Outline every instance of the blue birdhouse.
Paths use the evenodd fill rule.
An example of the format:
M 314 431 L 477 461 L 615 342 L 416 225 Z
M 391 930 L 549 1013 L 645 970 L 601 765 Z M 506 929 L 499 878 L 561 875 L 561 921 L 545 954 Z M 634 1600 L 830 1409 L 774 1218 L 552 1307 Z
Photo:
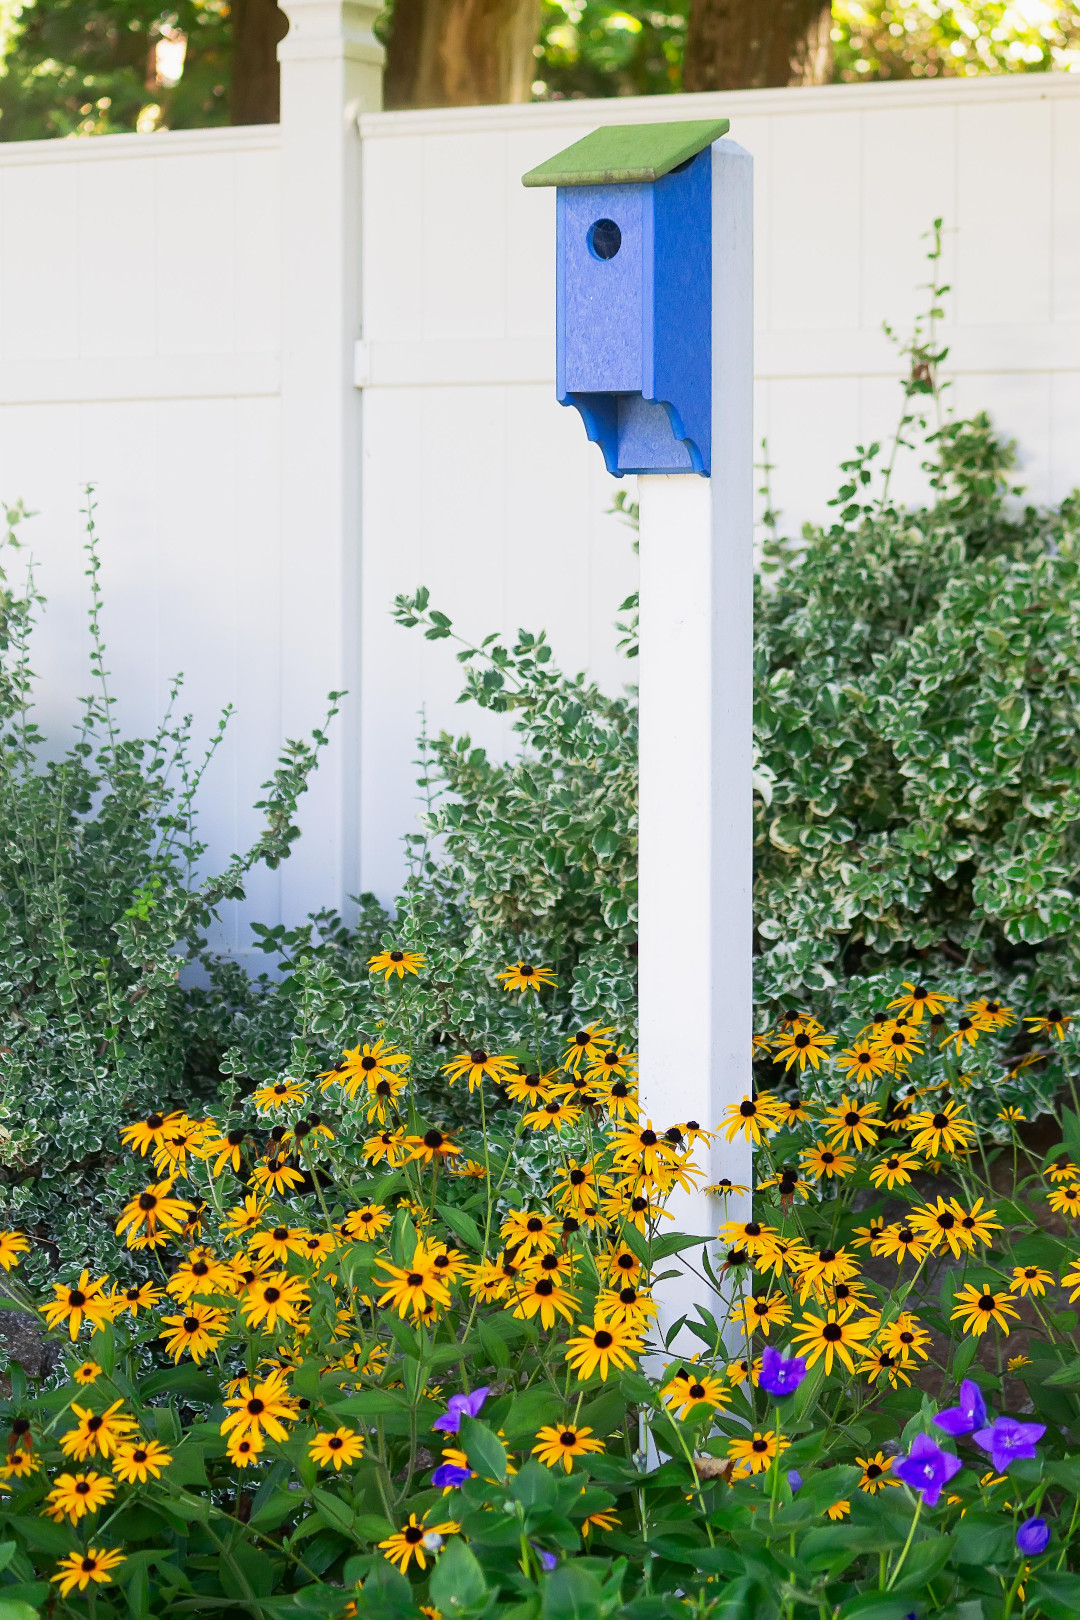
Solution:
M 596 131 L 524 176 L 526 186 L 557 186 L 557 397 L 580 411 L 589 438 L 600 445 L 609 473 L 710 473 L 711 454 L 712 143 L 728 130 L 726 119 L 650 125 L 612 126 Z

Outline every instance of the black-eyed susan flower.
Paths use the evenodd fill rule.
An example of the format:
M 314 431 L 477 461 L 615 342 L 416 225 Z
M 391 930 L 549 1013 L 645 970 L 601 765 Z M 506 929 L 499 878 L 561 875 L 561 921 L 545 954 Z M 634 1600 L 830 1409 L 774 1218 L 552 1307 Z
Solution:
M 588 1064 L 597 1061 L 612 1044 L 611 1038 L 616 1034 L 614 1026 L 604 1026 L 597 1020 L 577 1030 L 567 1043 L 562 1062 L 564 1069 L 576 1074 L 583 1062 Z
M 6 1272 L 18 1265 L 20 1255 L 30 1249 L 30 1245 L 25 1235 L 19 1231 L 9 1230 L 0 1231 L 0 1264 Z
M 823 1356 L 826 1377 L 832 1372 L 834 1359 L 838 1359 L 849 1372 L 854 1372 L 853 1354 L 862 1354 L 865 1340 L 873 1334 L 876 1324 L 870 1319 L 839 1319 L 834 1311 L 830 1311 L 822 1318 L 808 1312 L 797 1325 L 793 1334 L 792 1342 L 811 1368 Z
M 247 1435 L 260 1438 L 264 1435 L 280 1443 L 289 1438 L 285 1423 L 295 1421 L 296 1410 L 288 1392 L 287 1378 L 276 1368 L 260 1381 L 247 1378 L 238 1381 L 232 1394 L 222 1404 L 231 1411 L 219 1427 L 222 1434 Z
M 742 1309 L 745 1324 L 748 1334 L 758 1329 L 768 1338 L 772 1325 L 783 1326 L 791 1319 L 791 1307 L 784 1295 L 780 1293 L 752 1295 L 744 1303 Z
M 998 1111 L 996 1118 L 1003 1123 L 1018 1124 L 1026 1121 L 1026 1116 L 1020 1108 L 1013 1106 L 1008 1106 Z
M 202 1143 L 198 1151 L 198 1156 L 206 1162 L 213 1160 L 212 1174 L 216 1177 L 224 1173 L 226 1168 L 231 1168 L 235 1172 L 239 1172 L 242 1164 L 245 1145 L 248 1139 L 248 1132 L 241 1127 L 236 1127 L 227 1132 L 212 1136 Z
M 266 1200 L 253 1194 L 247 1194 L 242 1205 L 234 1206 L 223 1219 L 222 1226 L 227 1235 L 234 1239 L 241 1239 L 259 1228 L 262 1223 Z
M 718 1235 L 722 1241 L 742 1247 L 752 1256 L 760 1251 L 769 1247 L 778 1234 L 775 1227 L 764 1225 L 754 1220 L 748 1221 L 728 1221 L 720 1227 Z
M 65 1455 L 80 1463 L 97 1454 L 107 1459 L 116 1449 L 119 1443 L 137 1427 L 136 1421 L 122 1413 L 123 1399 L 118 1399 L 101 1414 L 72 1402 L 70 1408 L 77 1420 L 76 1427 L 60 1436 L 60 1446 Z
M 827 1306 L 835 1307 L 842 1319 L 859 1307 L 868 1308 L 867 1303 L 869 1291 L 866 1285 L 858 1279 L 850 1281 L 842 1281 L 832 1284 L 819 1284 L 814 1296 Z
M 958 1017 L 954 1030 L 946 1031 L 938 1042 L 941 1049 L 952 1046 L 957 1056 L 961 1055 L 964 1045 L 974 1046 L 990 1026 L 979 1019 L 965 1016 Z
M 734 1463 L 731 1478 L 743 1478 L 767 1470 L 774 1459 L 790 1446 L 790 1440 L 770 1429 L 763 1432 L 755 1431 L 750 1438 L 734 1438 L 729 1440 L 727 1455 Z
M 29 1450 L 15 1449 L 8 1452 L 5 1464 L 0 1470 L 0 1474 L 6 1479 L 23 1479 L 38 1471 L 40 1464 L 35 1454 Z
M 63 1473 L 58 1476 L 47 1497 L 46 1515 L 58 1522 L 67 1516 L 74 1524 L 84 1516 L 94 1513 L 115 1495 L 115 1485 L 111 1478 L 92 1471 L 73 1474 Z
M 831 1146 L 835 1147 L 860 1149 L 864 1146 L 873 1147 L 876 1143 L 883 1124 L 873 1117 L 878 1113 L 878 1104 L 870 1101 L 858 1102 L 845 1095 L 824 1113 L 823 1120 L 826 1135 Z
M 403 1573 L 407 1571 L 410 1561 L 414 1559 L 421 1570 L 426 1569 L 426 1555 L 438 1550 L 444 1535 L 458 1532 L 459 1526 L 453 1521 L 428 1526 L 425 1519 L 419 1521 L 414 1513 L 410 1513 L 408 1522 L 402 1529 L 378 1544 L 386 1559 L 400 1568 Z
M 409 1308 L 418 1316 L 431 1300 L 442 1306 L 450 1305 L 450 1297 L 445 1283 L 435 1271 L 428 1251 L 422 1243 L 416 1245 L 411 1262 L 406 1267 L 397 1267 L 388 1260 L 379 1259 L 376 1266 L 388 1276 L 378 1303 L 396 1309 L 400 1317 L 404 1317 Z
M 762 1357 L 751 1360 L 747 1358 L 739 1358 L 729 1363 L 726 1368 L 726 1377 L 734 1388 L 749 1380 L 753 1387 L 758 1386 L 762 1362 Z
M 391 1225 L 391 1217 L 389 1212 L 382 1204 L 366 1204 L 346 1215 L 341 1225 L 342 1234 L 351 1240 L 372 1241 Z
M 942 1154 L 949 1155 L 965 1152 L 975 1139 L 975 1129 L 963 1114 L 962 1105 L 951 1100 L 936 1112 L 924 1111 L 911 1115 L 905 1125 L 912 1137 L 911 1146 L 914 1151 L 935 1158 Z
M 269 1189 L 278 1196 L 285 1195 L 304 1181 L 304 1174 L 284 1158 L 274 1154 L 256 1166 L 250 1179 L 252 1185 L 263 1190 Z
M 1080 1181 L 1080 1167 L 1069 1161 L 1063 1163 L 1059 1162 L 1051 1164 L 1044 1173 L 1050 1181 L 1055 1183 L 1064 1182 L 1070 1183 Z
M 368 961 L 368 970 L 374 974 L 383 973 L 385 984 L 394 974 L 402 981 L 406 973 L 417 976 L 426 965 L 426 958 L 420 953 L 393 948 L 376 953 Z
M 1007 1289 L 968 1284 L 955 1293 L 956 1306 L 951 1313 L 951 1319 L 961 1321 L 965 1332 L 975 1335 L 983 1335 L 993 1320 L 1007 1335 L 1010 1330 L 1008 1318 L 1017 1319 L 1017 1313 L 1012 1307 L 1013 1294 Z
M 1012 1271 L 1012 1292 L 1021 1297 L 1032 1295 L 1039 1297 L 1045 1295 L 1047 1286 L 1053 1284 L 1055 1280 L 1052 1274 L 1039 1266 L 1013 1266 Z
M 620 1289 L 602 1289 L 597 1297 L 597 1312 L 612 1321 L 640 1333 L 646 1332 L 657 1314 L 656 1302 L 649 1295 L 630 1284 L 624 1284 Z
M 81 1386 L 86 1387 L 92 1385 L 101 1375 L 102 1369 L 99 1363 L 94 1360 L 88 1358 L 73 1368 L 70 1375 L 73 1381 Z
M 836 1062 L 843 1072 L 846 1080 L 858 1084 L 868 1084 L 887 1071 L 889 1067 L 887 1059 L 877 1050 L 867 1043 L 858 1043 L 837 1055 Z
M 801 1264 L 796 1279 L 803 1302 L 810 1294 L 822 1286 L 853 1279 L 858 1273 L 858 1264 L 844 1247 L 835 1250 L 827 1246 L 815 1251 L 809 1249 Z
M 621 1286 L 624 1281 L 636 1281 L 642 1274 L 644 1268 L 634 1251 L 624 1244 L 612 1244 L 606 1254 L 599 1257 L 598 1264 L 602 1272 L 606 1271 L 607 1275 L 616 1286 Z
M 607 1048 L 597 1056 L 589 1060 L 586 1069 L 586 1080 L 592 1082 L 602 1082 L 615 1078 L 627 1078 L 636 1072 L 638 1054 L 630 1050 L 620 1043 Z
M 460 1251 L 442 1242 L 429 1242 L 428 1251 L 432 1272 L 448 1284 L 467 1274 L 470 1268 L 468 1257 Z
M 923 1048 L 915 1027 L 903 1027 L 898 1019 L 881 1026 L 874 1034 L 871 1043 L 876 1053 L 885 1059 L 889 1068 L 895 1071 L 922 1054 Z
M 229 1321 L 228 1314 L 220 1308 L 193 1301 L 185 1309 L 182 1314 L 161 1318 L 166 1330 L 160 1336 L 166 1349 L 178 1362 L 182 1354 L 189 1353 L 197 1364 L 216 1347 L 228 1331 Z
M 770 1092 L 759 1093 L 753 1098 L 746 1094 L 740 1103 L 729 1104 L 723 1111 L 721 1125 L 726 1141 L 731 1143 L 739 1133 L 748 1141 L 757 1144 L 780 1128 L 783 1106 Z
M 810 1251 L 802 1238 L 772 1234 L 766 1243 L 758 1247 L 753 1257 L 755 1269 L 762 1272 L 772 1271 L 775 1277 L 779 1277 L 785 1269 L 796 1274 L 805 1267 Z
M 608 1321 L 597 1313 L 592 1324 L 579 1326 L 579 1332 L 567 1342 L 564 1356 L 581 1382 L 597 1374 L 605 1382 L 611 1370 L 629 1370 L 633 1365 L 633 1360 L 643 1349 L 641 1338 L 626 1326 Z
M 264 1442 L 259 1435 L 238 1432 L 229 1436 L 226 1449 L 228 1459 L 235 1467 L 244 1468 L 257 1463 L 264 1448 Z
M 586 1540 L 595 1529 L 607 1532 L 618 1529 L 621 1522 L 617 1513 L 612 1509 L 602 1509 L 587 1516 L 581 1523 L 581 1534 Z
M 1080 1185 L 1074 1184 L 1052 1190 L 1047 1196 L 1047 1202 L 1053 1211 L 1073 1219 L 1080 1215 Z
M 982 1196 L 975 1201 L 970 1210 L 966 1210 L 954 1199 L 950 1201 L 953 1207 L 960 1215 L 961 1230 L 966 1233 L 972 1245 L 978 1242 L 988 1245 L 993 1242 L 993 1233 L 1002 1230 L 1001 1223 L 995 1222 L 996 1208 L 982 1209 L 984 1201 Z
M 521 1104 L 535 1107 L 561 1096 L 565 1096 L 570 1088 L 557 1082 L 560 1071 L 554 1070 L 543 1073 L 537 1070 L 530 1070 L 524 1065 L 518 1065 L 516 1072 L 502 1079 L 501 1083 L 511 1100 Z
M 197 1156 L 206 1140 L 217 1133 L 219 1128 L 214 1120 L 195 1120 L 183 1113 L 175 1117 L 175 1123 L 166 1122 L 167 1127 L 152 1152 L 152 1160 L 160 1176 L 186 1174 L 188 1155 Z
M 574 1457 L 604 1451 L 604 1443 L 594 1436 L 591 1428 L 568 1423 L 564 1425 L 549 1425 L 541 1427 L 536 1434 L 537 1443 L 531 1450 L 548 1469 L 562 1466 L 568 1474 L 572 1469 Z
M 217 1259 L 210 1248 L 201 1246 L 189 1253 L 172 1274 L 167 1285 L 167 1292 L 182 1303 L 194 1297 L 220 1293 L 231 1293 L 236 1285 L 231 1265 Z
M 843 1178 L 855 1170 L 855 1160 L 830 1146 L 828 1143 L 818 1141 L 801 1155 L 801 1163 L 807 1175 L 814 1181 L 829 1178 Z
M 795 1130 L 811 1121 L 814 1116 L 814 1111 L 809 1103 L 799 1093 L 794 1093 L 778 1102 L 777 1120 L 780 1127 L 789 1130 Z
M 495 974 L 496 978 L 507 992 L 520 991 L 523 995 L 530 990 L 538 992 L 542 986 L 553 986 L 558 982 L 551 970 L 525 960 L 520 960 Z
M 869 1173 L 869 1179 L 875 1187 L 883 1186 L 890 1190 L 897 1186 L 904 1186 L 910 1184 L 913 1174 L 922 1167 L 922 1162 L 914 1153 L 898 1151 L 893 1153 L 872 1167 Z
M 581 1108 L 557 1098 L 552 1099 L 523 1116 L 523 1124 L 537 1132 L 553 1127 L 558 1132 L 575 1125 L 580 1121 L 582 1112 Z
M 64 1600 L 77 1588 L 82 1593 L 92 1584 L 111 1584 L 113 1571 L 126 1561 L 125 1556 L 119 1548 L 110 1549 L 90 1547 L 83 1551 L 75 1551 L 62 1558 L 58 1564 L 56 1573 L 49 1579 L 59 1584 L 60 1595 Z
M 344 1425 L 331 1432 L 320 1431 L 309 1441 L 308 1454 L 319 1468 L 333 1467 L 339 1473 L 344 1466 L 350 1466 L 363 1457 L 366 1437 Z
M 542 1274 L 519 1277 L 508 1291 L 507 1302 L 513 1316 L 524 1319 L 539 1316 L 542 1326 L 548 1330 L 555 1326 L 558 1315 L 570 1323 L 580 1306 L 580 1298 L 563 1286 L 558 1278 Z
M 421 1135 L 410 1135 L 405 1138 L 405 1143 L 408 1150 L 408 1162 L 420 1162 L 424 1164 L 440 1163 L 460 1154 L 461 1150 L 454 1142 L 451 1135 L 436 1128 L 430 1128 Z
M 954 1199 L 947 1201 L 939 1196 L 936 1203 L 913 1211 L 907 1221 L 926 1241 L 931 1249 L 937 1249 L 945 1245 L 957 1259 L 965 1252 L 973 1252 L 975 1240 L 962 1224 L 964 1212 Z
M 684 1418 L 699 1408 L 715 1409 L 729 1405 L 731 1401 L 730 1387 L 721 1379 L 689 1362 L 668 1370 L 665 1382 L 661 1389 L 661 1400 L 680 1418 Z
M 303 1228 L 291 1228 L 286 1225 L 279 1225 L 267 1231 L 259 1232 L 252 1236 L 250 1243 L 251 1252 L 261 1260 L 277 1262 L 280 1266 L 286 1264 L 290 1253 L 300 1255 L 305 1252 L 305 1243 L 308 1233 Z
M 365 1117 L 369 1124 L 376 1122 L 385 1125 L 392 1114 L 398 1113 L 398 1100 L 407 1089 L 408 1082 L 403 1076 L 380 1080 L 367 1100 L 365 1108 Z
M 125 1205 L 115 1230 L 118 1236 L 127 1233 L 126 1241 L 129 1248 L 161 1246 L 168 1241 L 167 1233 L 179 1234 L 194 1206 L 188 1201 L 171 1196 L 174 1178 L 168 1178 L 148 1186 Z
M 167 1131 L 185 1117 L 181 1112 L 175 1112 L 165 1115 L 153 1110 L 143 1119 L 123 1128 L 120 1133 L 121 1142 L 138 1152 L 143 1156 L 150 1150 L 160 1146 Z
M 482 1084 L 485 1076 L 497 1084 L 503 1084 L 518 1068 L 518 1060 L 510 1054 L 491 1055 L 483 1047 L 477 1047 L 443 1065 L 443 1071 L 447 1076 L 447 1084 L 452 1086 L 461 1078 L 467 1079 L 469 1092 Z
M 500 1232 L 506 1246 L 514 1248 L 518 1258 L 524 1260 L 533 1252 L 545 1253 L 554 1249 L 558 1242 L 560 1223 L 555 1215 L 544 1215 L 536 1211 L 511 1209 L 501 1226 Z
M 997 1030 L 1009 1027 L 1016 1022 L 1014 1010 L 993 999 L 982 997 L 970 1002 L 965 1009 L 968 1014 L 983 1022 L 986 1027 Z
M 409 1152 L 406 1135 L 404 1129 L 384 1130 L 365 1142 L 363 1152 L 365 1160 L 372 1165 L 385 1161 L 390 1168 L 399 1168 L 407 1159 Z
M 1070 1269 L 1065 1272 L 1061 1279 L 1061 1288 L 1073 1290 L 1069 1296 L 1069 1302 L 1073 1303 L 1080 1298 L 1080 1260 L 1073 1260 L 1070 1265 Z
M 887 1456 L 880 1450 L 871 1456 L 865 1457 L 856 1457 L 856 1463 L 864 1470 L 859 1483 L 859 1490 L 872 1495 L 879 1493 L 888 1486 L 900 1487 L 901 1481 L 892 1477 L 891 1472 L 895 1457 Z
M 910 1385 L 911 1381 L 904 1370 L 901 1359 L 883 1347 L 868 1350 L 864 1349 L 862 1353 L 863 1357 L 858 1369 L 859 1375 L 865 1377 L 870 1384 L 887 1382 L 892 1388 L 897 1388 L 899 1384 Z
M 857 1227 L 853 1229 L 853 1241 L 857 1248 L 871 1247 L 886 1229 L 887 1224 L 882 1216 L 873 1219 L 864 1227 Z
M 53 1284 L 54 1300 L 40 1309 L 52 1329 L 67 1325 L 71 1341 L 76 1339 L 84 1320 L 88 1320 L 96 1331 L 112 1320 L 114 1307 L 110 1299 L 105 1293 L 106 1277 L 90 1282 L 88 1270 L 84 1269 L 75 1285 Z
M 923 1360 L 928 1358 L 928 1347 L 931 1343 L 931 1336 L 921 1325 L 914 1313 L 902 1311 L 894 1321 L 879 1329 L 877 1342 L 903 1363 L 909 1362 L 916 1356 Z
M 844 1499 L 831 1504 L 826 1511 L 826 1517 L 833 1522 L 840 1521 L 849 1515 L 851 1510 L 850 1500 Z
M 909 1256 L 920 1265 L 930 1250 L 931 1244 L 929 1237 L 916 1228 L 910 1221 L 903 1221 L 883 1227 L 871 1242 L 871 1252 L 877 1257 L 894 1257 L 899 1266 Z
M 241 1310 L 248 1327 L 254 1328 L 264 1324 L 264 1331 L 272 1334 L 280 1323 L 294 1325 L 309 1298 L 307 1289 L 302 1279 L 277 1271 L 250 1284 L 241 1301 Z
M 137 1438 L 122 1443 L 116 1449 L 113 1467 L 116 1477 L 126 1484 L 145 1484 L 152 1478 L 159 1478 L 164 1470 L 174 1460 L 168 1450 L 156 1440 L 145 1441 Z
M 1052 1034 L 1061 1042 L 1069 1026 L 1073 1019 L 1072 1015 L 1064 1015 L 1059 1007 L 1053 1005 L 1045 1014 L 1037 1016 L 1025 1016 L 1023 1022 L 1029 1026 L 1030 1034 Z
M 619 1120 L 636 1120 L 640 1113 L 640 1101 L 636 1085 L 624 1078 L 617 1077 L 605 1079 L 594 1079 L 591 1083 L 597 1105 L 603 1107 L 612 1119 Z M 682 1130 L 684 1127 L 672 1127 L 671 1130 Z
M 507 1276 L 505 1267 L 497 1261 L 481 1261 L 473 1266 L 469 1278 L 469 1289 L 473 1297 L 486 1304 L 496 1303 L 505 1297 L 511 1284 L 521 1274 L 519 1268 L 511 1266 L 511 1276 Z
M 796 1064 L 801 1073 L 808 1064 L 816 1071 L 828 1053 L 828 1048 L 835 1044 L 836 1037 L 824 1034 L 820 1029 L 812 1030 L 805 1027 L 798 1027 L 786 1031 L 774 1040 L 774 1057 L 777 1062 L 782 1062 L 789 1072 Z
M 907 994 L 898 996 L 888 1003 L 889 1010 L 895 1009 L 898 1016 L 905 1015 L 915 1024 L 921 1023 L 924 1014 L 932 1015 L 943 1015 L 945 1004 L 955 1002 L 956 997 L 937 991 L 932 991 L 923 985 L 908 981 L 902 981 L 902 988 Z

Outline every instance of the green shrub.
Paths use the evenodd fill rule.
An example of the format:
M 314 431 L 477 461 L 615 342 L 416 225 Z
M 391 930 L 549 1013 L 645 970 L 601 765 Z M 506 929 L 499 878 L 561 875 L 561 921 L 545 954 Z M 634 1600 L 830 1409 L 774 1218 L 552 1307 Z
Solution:
M 34 721 L 30 637 L 39 598 L 29 569 L 21 587 L 1 571 L 17 547 L 22 508 L 8 509 L 0 554 L 0 1174 L 4 1215 L 42 1238 L 53 1258 L 82 1256 L 119 1122 L 155 1100 L 210 1098 L 216 1093 L 214 1008 L 191 999 L 177 981 L 181 967 L 204 948 L 203 932 L 221 901 L 242 896 L 244 876 L 259 861 L 275 867 L 298 835 L 296 808 L 325 736 L 286 745 L 263 801 L 266 829 L 248 852 L 234 857 L 220 875 L 199 879 L 195 868 L 205 848 L 197 838 L 193 812 L 194 792 L 224 730 L 225 715 L 202 761 L 191 763 L 189 719 L 177 715 L 178 683 L 160 729 L 149 739 L 122 739 L 114 722 L 99 622 L 98 554 L 91 502 L 86 509 L 92 669 L 97 690 L 84 701 L 74 743 L 58 758 L 44 755 L 45 739 Z

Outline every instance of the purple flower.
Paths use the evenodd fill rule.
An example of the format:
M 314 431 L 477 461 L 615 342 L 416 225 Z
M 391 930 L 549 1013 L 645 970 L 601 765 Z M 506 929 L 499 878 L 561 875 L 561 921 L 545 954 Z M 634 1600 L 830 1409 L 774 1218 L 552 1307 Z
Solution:
M 465 1415 L 475 1418 L 482 1407 L 491 1386 L 483 1386 L 470 1394 L 455 1394 L 449 1398 L 447 1412 L 436 1419 L 431 1427 L 444 1433 L 455 1435 L 459 1433 L 461 1417 Z
M 786 1476 L 788 1485 L 794 1495 L 801 1489 L 803 1482 L 802 1477 L 797 1470 L 792 1469 L 788 1471 Z
M 472 1477 L 472 1471 L 465 1467 L 450 1463 L 443 1463 L 433 1471 L 431 1481 L 432 1485 L 438 1488 L 453 1487 L 459 1486 Z
M 1036 1444 L 1045 1433 L 1045 1425 L 1021 1422 L 1007 1417 L 999 1417 L 990 1427 L 985 1427 L 974 1433 L 973 1439 L 981 1449 L 990 1453 L 994 1468 L 999 1472 L 1005 1472 L 1013 1461 L 1035 1458 L 1036 1454 Z
M 926 1506 L 935 1507 L 944 1487 L 962 1467 L 962 1461 L 953 1454 L 942 1450 L 928 1435 L 920 1434 L 913 1441 L 910 1453 L 894 1466 L 894 1475 L 920 1493 Z
M 967 1435 L 984 1426 L 987 1421 L 987 1409 L 979 1386 L 971 1380 L 963 1380 L 960 1390 L 959 1405 L 938 1414 L 933 1420 L 936 1426 L 952 1437 Z
M 543 1569 L 549 1573 L 557 1567 L 558 1561 L 557 1556 L 550 1552 L 538 1547 L 534 1544 L 530 1543 L 535 1551 Z
M 807 1367 L 805 1358 L 792 1358 L 785 1360 L 774 1347 L 768 1346 L 763 1350 L 762 1365 L 758 1381 L 761 1388 L 776 1399 L 795 1393 L 806 1375 Z
M 1016 1544 L 1019 1551 L 1026 1556 L 1038 1556 L 1045 1551 L 1051 1539 L 1051 1532 L 1045 1520 L 1040 1517 L 1034 1517 L 1021 1524 L 1016 1533 Z

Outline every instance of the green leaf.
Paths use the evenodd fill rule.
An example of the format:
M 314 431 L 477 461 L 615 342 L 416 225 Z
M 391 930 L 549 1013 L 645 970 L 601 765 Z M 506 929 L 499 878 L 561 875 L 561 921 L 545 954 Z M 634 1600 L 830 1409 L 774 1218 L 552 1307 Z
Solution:
M 465 1452 L 470 1466 L 479 1476 L 501 1482 L 507 1479 L 507 1458 L 505 1449 L 495 1433 L 478 1419 L 464 1415 L 461 1420 L 459 1436 L 462 1448 Z
M 509 1442 L 524 1435 L 534 1439 L 538 1428 L 558 1421 L 564 1410 L 564 1403 L 558 1394 L 547 1388 L 530 1388 L 515 1396 L 501 1426 Z
M 1080 1387 L 1080 1358 L 1075 1358 L 1042 1380 L 1043 1385 L 1052 1387 L 1073 1388 Z
M 1080 1610 L 1080 1576 L 1062 1571 L 1043 1571 L 1026 1584 L 1025 1592 L 1026 1602 L 1032 1613 L 1042 1612 L 1052 1620 L 1075 1620 Z
M 444 1202 L 436 1202 L 436 1209 L 441 1218 L 451 1229 L 462 1244 L 477 1254 L 482 1254 L 484 1247 L 483 1237 L 473 1218 L 464 1211 Z
M 355 1394 L 333 1402 L 331 1408 L 334 1415 L 376 1417 L 395 1412 L 409 1411 L 409 1402 L 397 1392 L 378 1389 L 361 1390 Z
M 604 1591 L 598 1579 L 576 1561 L 569 1561 L 559 1565 L 542 1583 L 541 1620 L 600 1620 L 604 1613 Z
M 39 1620 L 38 1610 L 23 1602 L 0 1597 L 0 1620 Z
M 481 1566 L 465 1541 L 456 1536 L 451 1538 L 439 1557 L 429 1583 L 429 1592 L 433 1605 L 445 1613 L 465 1614 L 483 1607 L 488 1598 L 488 1587 Z
M 354 1526 L 354 1513 L 352 1508 L 337 1495 L 320 1487 L 315 1487 L 312 1492 L 312 1499 L 321 1516 L 328 1525 L 344 1534 L 351 1534 Z
M 16 1541 L 5 1541 L 0 1544 L 0 1571 L 6 1568 L 18 1550 L 18 1545 Z
M 990 1564 L 1007 1560 L 1013 1553 L 1013 1526 L 1011 1521 L 1003 1519 L 998 1515 L 969 1510 L 960 1521 L 954 1534 L 952 1559 L 954 1563 L 985 1567 Z

